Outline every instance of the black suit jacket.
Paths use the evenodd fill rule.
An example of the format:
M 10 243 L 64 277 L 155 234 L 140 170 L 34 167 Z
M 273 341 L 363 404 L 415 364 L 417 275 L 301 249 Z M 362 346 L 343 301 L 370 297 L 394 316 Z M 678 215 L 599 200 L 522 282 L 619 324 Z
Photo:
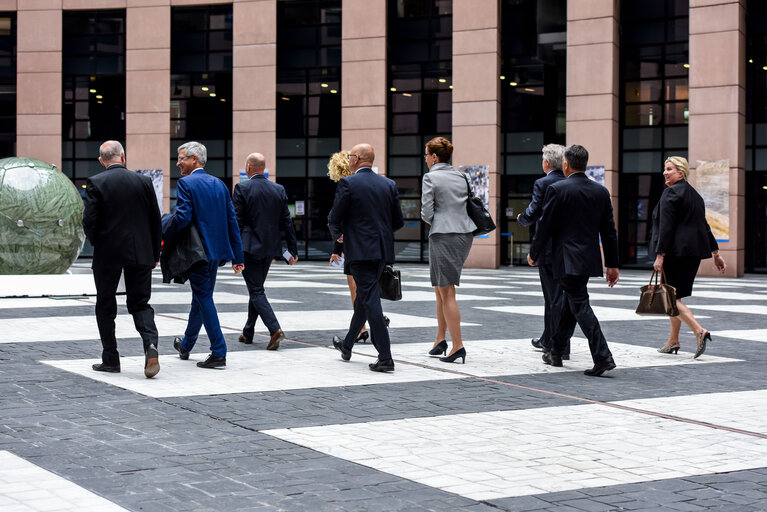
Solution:
M 243 251 L 256 258 L 273 258 L 282 255 L 282 247 L 280 229 L 285 233 L 288 249 L 294 257 L 298 254 L 296 236 L 295 231 L 287 204 L 288 199 L 284 187 L 271 181 L 262 174 L 255 174 L 252 178 L 235 186 L 233 197 L 233 203 L 242 239 Z
M 396 184 L 392 180 L 377 174 L 370 168 L 361 168 L 353 175 L 341 179 L 338 183 L 333 206 L 328 217 L 328 226 L 335 241 L 343 234 L 344 253 L 346 261 L 369 260 L 383 260 L 387 263 L 394 263 L 393 233 L 404 225 Z
M 104 171 L 88 179 L 86 184 L 83 226 L 86 236 L 94 248 L 93 265 L 102 264 L 125 266 L 136 265 L 146 265 L 153 266 L 159 259 L 162 235 L 160 213 L 152 182 L 150 178 L 128 170 L 122 165 L 114 164 Z
M 600 236 L 603 245 L 606 268 L 618 268 L 618 256 L 617 235 L 614 224 L 613 211 L 609 192 L 605 187 L 591 180 L 583 172 L 578 172 L 565 179 L 550 185 L 545 196 L 543 212 L 538 225 L 538 230 L 531 245 L 530 255 L 533 260 L 537 261 L 547 241 L 552 239 L 552 259 L 554 276 L 559 277 L 566 275 L 598 277 L 602 275 L 602 260 L 600 248 Z
M 518 223 L 522 226 L 528 226 L 536 223 L 536 233 L 538 229 L 537 224 L 542 214 L 545 195 L 547 190 L 550 185 L 565 178 L 562 170 L 551 170 L 547 175 L 535 181 L 533 191 L 532 199 L 526 210 L 519 216 Z M 551 263 L 552 251 L 551 240 L 549 239 L 539 257 L 538 264 Z
M 710 258 L 712 251 L 718 250 L 718 245 L 705 218 L 705 202 L 695 189 L 685 180 L 681 180 L 665 189 L 652 214 L 653 226 L 650 247 L 650 254 L 662 253 L 683 257 L 698 257 L 702 259 Z

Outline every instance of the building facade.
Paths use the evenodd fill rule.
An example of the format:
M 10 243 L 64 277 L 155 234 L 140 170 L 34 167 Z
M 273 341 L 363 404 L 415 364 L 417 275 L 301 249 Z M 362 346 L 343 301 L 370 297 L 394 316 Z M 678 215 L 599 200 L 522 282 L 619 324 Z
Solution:
M 528 205 L 534 180 L 541 176 L 540 151 L 545 143 L 581 144 L 588 148 L 595 175 L 612 192 L 623 266 L 649 267 L 648 247 L 650 215 L 663 190 L 662 167 L 666 156 L 681 155 L 689 159 L 693 184 L 706 193 L 730 275 L 767 271 L 767 2 L 731 0 L 233 0 L 0 0 L 0 156 L 29 156 L 55 164 L 79 186 L 100 169 L 96 160 L 99 143 L 109 138 L 124 141 L 131 169 L 162 169 L 164 180 L 163 209 L 173 209 L 176 183 L 175 148 L 186 140 L 200 140 L 209 148 L 208 170 L 232 186 L 239 180 L 246 156 L 254 150 L 265 154 L 270 177 L 287 187 L 304 259 L 328 259 L 332 246 L 326 224 L 335 186 L 326 176 L 329 155 L 363 141 L 375 146 L 377 171 L 397 181 L 407 225 L 395 235 L 399 261 L 428 261 L 428 227 L 419 220 L 424 143 L 434 136 L 446 136 L 455 143 L 454 166 L 486 166 L 488 200 L 500 229 L 475 241 L 468 265 L 483 267 L 524 263 L 531 234 L 514 219 Z

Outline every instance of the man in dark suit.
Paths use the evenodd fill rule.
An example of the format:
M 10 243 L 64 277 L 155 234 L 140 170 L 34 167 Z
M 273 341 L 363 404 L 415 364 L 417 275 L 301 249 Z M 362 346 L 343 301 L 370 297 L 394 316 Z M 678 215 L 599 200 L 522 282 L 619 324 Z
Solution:
M 386 265 L 394 262 L 393 233 L 404 225 L 396 184 L 392 180 L 376 174 L 371 167 L 374 161 L 374 148 L 368 144 L 360 144 L 353 147 L 349 159 L 349 168 L 356 173 L 338 181 L 334 203 L 328 218 L 328 225 L 334 240 L 343 241 L 345 257 L 357 286 L 357 295 L 354 304 L 354 311 L 349 330 L 344 340 L 335 336 L 333 340 L 334 347 L 340 351 L 343 360 L 349 361 L 357 337 L 365 322 L 369 322 L 373 344 L 378 352 L 378 361 L 369 365 L 371 371 L 383 372 L 394 371 L 394 365 L 390 350 L 390 341 L 381 306 L 378 281 Z
M 248 156 L 246 164 L 246 172 L 249 180 L 235 185 L 233 203 L 241 235 L 244 252 L 245 267 L 242 273 L 249 293 L 248 318 L 238 341 L 247 344 L 252 344 L 255 323 L 259 315 L 271 334 L 266 350 L 277 350 L 285 336 L 265 294 L 264 283 L 272 261 L 276 257 L 281 257 L 282 250 L 280 230 L 284 231 L 291 258 L 287 261 L 292 266 L 297 260 L 297 245 L 295 231 L 287 204 L 287 196 L 283 186 L 272 182 L 265 176 L 265 159 L 262 154 L 254 153 Z
M 577 322 L 588 339 L 594 366 L 583 373 L 590 376 L 598 376 L 616 366 L 598 322 L 590 306 L 587 288 L 589 278 L 602 276 L 602 261 L 599 242 L 601 237 L 607 270 L 607 283 L 611 288 L 619 279 L 617 238 L 610 195 L 605 187 L 591 180 L 585 174 L 589 154 L 583 146 L 571 145 L 565 149 L 563 168 L 566 179 L 550 185 L 545 196 L 542 216 L 528 256 L 529 265 L 535 265 L 548 240 L 552 239 L 553 272 L 563 290 L 563 296 L 552 304 L 552 313 L 558 326 L 553 336 L 551 350 L 543 355 L 544 363 L 562 367 L 562 354 Z
M 228 188 L 221 180 L 206 173 L 203 167 L 207 161 L 207 151 L 204 145 L 197 142 L 188 142 L 178 147 L 178 163 L 182 176 L 177 183 L 177 198 L 176 211 L 170 227 L 165 235 L 166 244 L 172 243 L 174 235 L 193 222 L 200 236 L 207 258 L 207 264 L 192 270 L 189 275 L 193 296 L 187 327 L 183 339 L 174 339 L 174 346 L 182 360 L 187 360 L 203 324 L 210 341 L 211 355 L 204 361 L 197 362 L 197 366 L 203 368 L 225 367 L 227 349 L 213 300 L 213 295 L 218 267 L 229 261 L 233 261 L 232 268 L 237 275 L 244 269 L 242 245 L 238 226 Z
M 126 170 L 124 149 L 118 141 L 106 141 L 100 147 L 99 161 L 107 170 L 87 179 L 83 225 L 86 236 L 94 248 L 92 267 L 97 292 L 96 313 L 98 327 L 103 348 L 101 364 L 93 364 L 93 370 L 116 373 L 120 372 L 120 362 L 115 333 L 115 320 L 117 312 L 116 293 L 121 274 L 124 273 L 128 310 L 143 341 L 145 357 L 145 377 L 150 378 L 156 375 L 160 369 L 157 349 L 158 333 L 154 320 L 154 312 L 149 303 L 151 295 L 151 274 L 159 258 L 162 237 L 159 208 L 151 178 Z
M 516 217 L 520 226 L 529 226 L 538 222 L 541 216 L 546 191 L 550 185 L 566 178 L 561 171 L 564 147 L 558 144 L 548 144 L 542 148 L 542 168 L 545 176 L 535 181 L 532 198 L 528 208 Z M 544 314 L 544 331 L 540 338 L 532 340 L 532 346 L 547 351 L 551 350 L 551 338 L 555 327 L 552 323 L 551 306 L 552 302 L 561 295 L 562 290 L 553 273 L 551 247 L 551 239 L 546 243 L 537 263 L 545 305 Z M 562 358 L 569 359 L 570 349 L 569 340 Z

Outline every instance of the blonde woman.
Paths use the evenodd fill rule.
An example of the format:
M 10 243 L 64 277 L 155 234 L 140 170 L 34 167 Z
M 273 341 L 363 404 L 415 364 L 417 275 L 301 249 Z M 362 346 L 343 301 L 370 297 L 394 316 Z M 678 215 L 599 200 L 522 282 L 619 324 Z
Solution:
M 349 169 L 349 151 L 343 150 L 332 155 L 327 165 L 329 178 L 335 182 L 354 173 Z M 352 305 L 356 298 L 356 284 L 346 264 L 344 262 L 344 273 L 347 278 L 347 282 L 350 292 Z M 343 243 L 335 240 L 333 252 L 330 259 L 330 264 L 334 263 L 338 264 L 342 261 L 343 247 Z M 362 329 L 355 342 L 364 342 L 370 337 L 365 325 Z M 385 322 L 388 328 L 389 322 L 388 317 L 384 316 Z
M 726 263 L 720 254 L 718 245 L 705 218 L 705 202 L 698 193 L 687 181 L 689 173 L 688 160 L 679 156 L 671 156 L 665 161 L 663 173 L 666 187 L 652 215 L 653 225 L 650 252 L 657 255 L 653 266 L 656 271 L 664 270 L 668 284 L 676 288 L 679 316 L 670 318 L 670 334 L 667 343 L 657 351 L 664 353 L 677 353 L 680 347 L 679 336 L 682 322 L 689 326 L 696 337 L 697 346 L 694 358 L 698 358 L 706 349 L 707 343 L 711 341 L 711 334 L 699 324 L 688 307 L 680 299 L 691 296 L 694 279 L 698 270 L 701 260 L 713 257 L 716 268 L 723 273 L 726 269 Z

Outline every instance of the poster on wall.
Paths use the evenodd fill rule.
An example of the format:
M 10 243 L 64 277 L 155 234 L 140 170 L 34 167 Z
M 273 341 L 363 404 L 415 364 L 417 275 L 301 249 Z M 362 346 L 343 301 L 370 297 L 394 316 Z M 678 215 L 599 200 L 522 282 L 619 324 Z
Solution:
M 730 169 L 729 160 L 719 160 L 715 161 L 698 161 L 696 173 L 696 189 L 704 200 L 706 208 L 706 219 L 711 228 L 713 234 L 718 242 L 728 242 L 730 238 L 729 183 L 729 177 Z
M 159 208 L 162 214 L 163 208 L 163 171 L 160 169 L 152 169 L 150 170 L 136 170 L 135 172 L 149 177 L 152 181 L 153 186 L 156 196 Z
M 459 170 L 468 174 L 474 191 L 475 196 L 480 197 L 483 201 L 485 208 L 489 210 L 489 166 L 485 165 L 483 166 L 460 166 Z
M 598 183 L 603 186 L 605 186 L 605 166 L 587 166 L 585 173 L 589 179 Z

